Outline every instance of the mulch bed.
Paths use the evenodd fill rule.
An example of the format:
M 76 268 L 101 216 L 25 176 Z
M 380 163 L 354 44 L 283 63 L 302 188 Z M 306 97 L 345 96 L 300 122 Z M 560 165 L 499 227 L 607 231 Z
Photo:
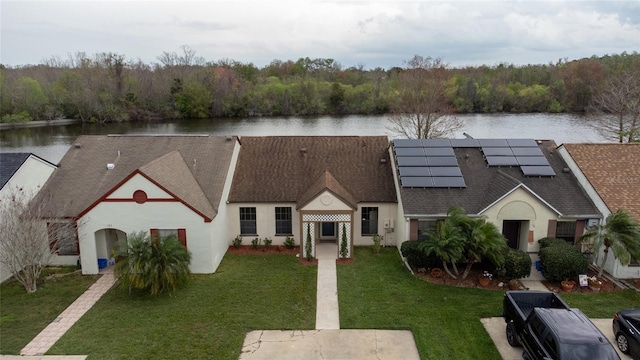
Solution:
M 599 292 L 604 292 L 624 290 L 625 288 L 618 287 L 617 285 L 603 278 L 601 279 L 602 283 Z M 563 292 L 560 282 L 542 281 L 543 285 L 545 285 L 550 291 L 559 292 Z M 591 289 L 587 286 L 583 287 L 577 283 L 572 290 L 567 292 L 584 293 L 589 293 L 598 292 Z M 586 273 L 589 277 L 597 275 L 598 273 L 590 270 Z
M 274 254 L 289 254 L 294 255 L 299 254 L 299 246 L 295 246 L 292 248 L 288 248 L 284 246 L 280 245 L 275 245 L 267 247 L 260 245 L 257 249 L 250 245 L 245 245 L 238 247 L 231 246 L 227 249 L 229 253 L 238 254 L 265 254 L 269 253 Z

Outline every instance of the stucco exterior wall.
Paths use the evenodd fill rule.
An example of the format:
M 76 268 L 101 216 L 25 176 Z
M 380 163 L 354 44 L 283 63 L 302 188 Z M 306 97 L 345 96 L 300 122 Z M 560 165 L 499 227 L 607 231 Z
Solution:
M 539 252 L 539 246 L 537 240 L 547 236 L 548 224 L 549 220 L 558 220 L 558 214 L 548 206 L 523 188 L 519 188 L 495 203 L 481 214 L 486 216 L 487 220 L 495 224 L 502 233 L 504 220 L 518 220 L 522 221 L 521 226 L 520 240 L 519 249 L 528 252 Z M 531 238 L 528 236 L 530 231 L 534 232 Z M 531 242 L 527 241 L 530 239 L 534 240 Z
M 231 241 L 238 235 L 240 235 L 240 224 L 239 209 L 242 207 L 256 207 L 256 224 L 257 234 L 253 235 L 247 235 L 243 236 L 243 245 L 250 245 L 253 238 L 257 236 L 262 239 L 268 237 L 273 241 L 271 245 L 283 245 L 287 235 L 282 235 L 276 236 L 275 211 L 275 207 L 291 207 L 292 215 L 292 237 L 296 245 L 300 245 L 300 219 L 299 212 L 296 212 L 296 203 L 231 203 L 226 206 L 228 214 L 227 220 L 228 228 L 228 234 L 227 244 L 231 244 Z
M 140 174 L 136 174 L 107 197 L 107 199 L 131 199 L 134 192 L 140 189 L 144 190 L 148 198 L 159 199 L 172 199 L 173 197 L 141 175 Z
M 373 245 L 372 236 L 368 235 L 362 235 L 362 208 L 367 207 L 378 207 L 378 233 L 382 238 L 382 246 L 393 246 L 397 245 L 397 239 L 398 239 L 396 231 L 397 227 L 397 203 L 359 203 L 358 208 L 354 215 L 354 228 L 353 232 L 354 236 L 354 246 L 368 246 Z M 386 223 L 390 226 L 385 229 L 385 223 Z
M 396 210 L 394 216 L 395 222 L 393 227 L 394 231 L 393 238 L 395 241 L 395 245 L 400 249 L 402 242 L 409 240 L 409 222 L 408 218 L 405 218 L 403 205 L 402 201 L 400 183 L 399 183 L 397 166 L 395 161 L 391 161 L 392 170 L 395 190 L 397 195 L 397 199 Z M 390 159 L 394 159 L 394 154 L 391 145 L 389 148 L 389 153 Z

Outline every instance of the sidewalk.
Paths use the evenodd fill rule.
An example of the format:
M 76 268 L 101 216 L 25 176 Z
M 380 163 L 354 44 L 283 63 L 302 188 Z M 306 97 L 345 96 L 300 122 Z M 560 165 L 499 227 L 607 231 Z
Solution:
M 81 317 L 99 300 L 101 296 L 109 290 L 115 282 L 115 278 L 113 272 L 113 267 L 109 267 L 103 272 L 101 278 L 97 281 L 79 297 L 43 330 L 28 344 L 21 350 L 20 354 L 24 356 L 41 356 L 47 352 L 66 332 Z M 62 357 L 65 359 L 78 359 L 75 357 Z M 60 356 L 55 358 L 62 359 Z

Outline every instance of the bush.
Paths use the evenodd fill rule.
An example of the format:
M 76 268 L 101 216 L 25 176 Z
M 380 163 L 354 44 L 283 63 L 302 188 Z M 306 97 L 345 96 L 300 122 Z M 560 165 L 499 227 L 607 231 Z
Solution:
M 293 249 L 295 245 L 294 239 L 292 237 L 288 236 L 287 236 L 284 241 L 284 246 L 288 249 Z
M 547 237 L 538 240 L 540 248 L 541 249 L 548 247 L 555 244 L 562 244 L 560 245 L 568 244 L 568 242 L 564 240 L 555 238 Z
M 562 243 L 556 241 L 553 245 L 542 248 L 539 253 L 541 269 L 545 278 L 551 281 L 561 281 L 568 278 L 571 279 L 576 278 L 580 274 L 586 274 L 588 262 L 584 255 L 576 248 L 570 244 L 563 241 Z
M 266 248 L 270 248 L 272 244 L 272 239 L 271 239 L 267 237 L 266 236 L 263 240 L 264 246 Z
M 401 250 L 402 256 L 406 258 L 408 263 L 412 266 L 416 268 L 429 268 L 440 267 L 442 264 L 441 260 L 434 256 L 427 256 L 424 252 L 419 249 L 419 241 L 406 241 L 401 244 Z
M 521 250 L 517 250 L 509 248 L 506 252 L 505 256 L 504 269 L 504 275 L 509 278 L 514 279 L 518 279 L 526 277 L 530 275 L 532 263 L 530 256 L 525 252 Z
M 251 240 L 251 244 L 252 248 L 257 249 L 259 248 L 261 242 L 260 238 L 257 237 Z
M 241 235 L 237 235 L 232 241 L 232 245 L 236 248 L 240 248 L 243 240 Z

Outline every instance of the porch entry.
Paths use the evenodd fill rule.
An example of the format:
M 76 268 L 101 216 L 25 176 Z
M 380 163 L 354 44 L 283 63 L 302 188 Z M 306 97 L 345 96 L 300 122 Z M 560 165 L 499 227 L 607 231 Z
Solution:
M 505 237 L 507 241 L 509 248 L 514 249 L 519 249 L 520 241 L 521 225 L 522 221 L 518 220 L 503 220 L 502 233 Z
M 344 236 L 347 244 L 347 254 L 346 258 L 350 258 L 352 250 L 352 213 L 303 213 L 301 221 L 302 229 L 301 254 L 302 258 L 307 256 L 307 251 L 310 250 L 311 256 L 317 259 L 317 244 L 322 243 L 330 243 L 338 245 L 336 252 L 336 257 L 339 257 L 339 246 Z

